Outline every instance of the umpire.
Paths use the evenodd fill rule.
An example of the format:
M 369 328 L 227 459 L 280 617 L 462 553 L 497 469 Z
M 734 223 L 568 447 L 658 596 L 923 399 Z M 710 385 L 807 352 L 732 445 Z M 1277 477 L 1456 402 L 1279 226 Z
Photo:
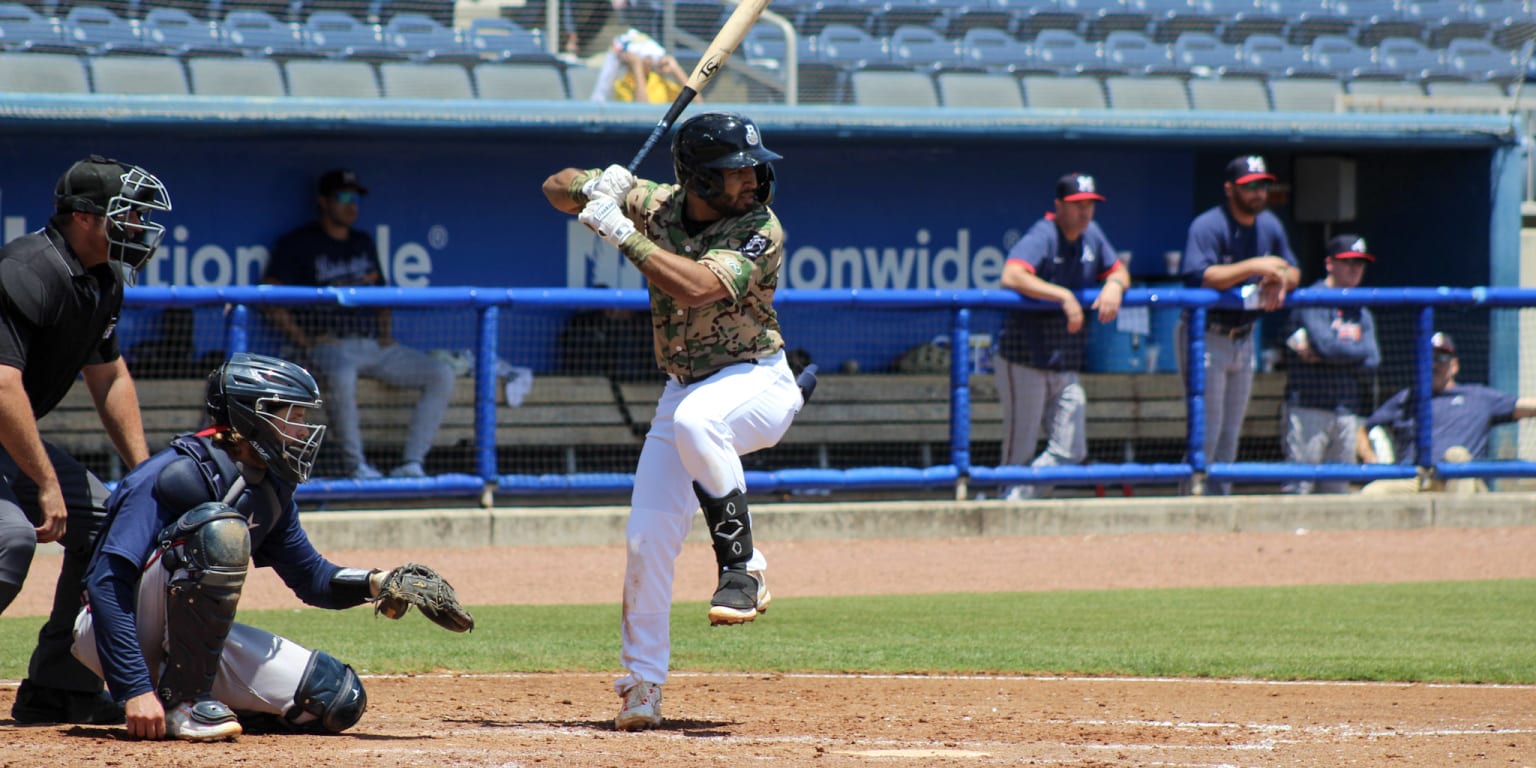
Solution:
M 104 694 L 101 680 L 71 655 L 73 622 L 81 604 L 83 574 L 105 514 L 107 491 L 101 481 L 71 456 L 41 439 L 36 421 L 55 407 L 82 374 L 103 425 L 122 460 L 130 468 L 149 457 L 135 387 L 120 353 L 116 331 L 125 285 L 156 250 L 165 228 L 151 221 L 152 212 L 172 209 L 164 185 L 142 168 L 94 155 L 70 165 L 55 185 L 55 213 L 44 229 L 19 238 L 0 249 L 0 614 L 19 594 L 38 543 L 61 542 L 64 556 L 51 611 L 13 704 L 12 716 L 17 723 L 122 723 L 123 709 Z

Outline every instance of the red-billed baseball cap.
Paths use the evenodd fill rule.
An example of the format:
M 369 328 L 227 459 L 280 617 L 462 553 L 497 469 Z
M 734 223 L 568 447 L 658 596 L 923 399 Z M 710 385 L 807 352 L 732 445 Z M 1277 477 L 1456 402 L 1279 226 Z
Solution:
M 1327 258 L 1338 259 L 1362 259 L 1373 263 L 1375 259 L 1373 255 L 1368 252 L 1365 239 L 1361 236 L 1353 234 L 1341 234 L 1330 239 L 1328 243 Z
M 1235 184 L 1245 184 L 1250 182 L 1264 180 L 1275 181 L 1276 177 L 1267 171 L 1267 165 L 1263 157 L 1258 155 L 1246 155 L 1237 157 L 1230 161 L 1226 167 L 1226 181 Z
M 1078 173 L 1070 173 L 1061 177 L 1056 184 L 1056 198 L 1065 201 L 1091 200 L 1102 201 L 1107 199 L 1096 191 L 1096 184 L 1094 178 L 1090 175 Z
M 1456 356 L 1456 349 L 1453 341 L 1449 335 L 1443 332 L 1435 332 L 1431 338 L 1431 342 L 1432 350 L 1437 353 L 1447 353 L 1453 356 Z

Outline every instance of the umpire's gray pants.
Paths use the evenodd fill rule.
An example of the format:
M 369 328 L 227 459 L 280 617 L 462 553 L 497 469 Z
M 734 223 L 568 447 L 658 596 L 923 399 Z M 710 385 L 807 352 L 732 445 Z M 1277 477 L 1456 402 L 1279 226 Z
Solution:
M 324 380 L 322 394 L 330 432 L 340 446 L 348 471 L 354 470 L 365 461 L 359 423 L 356 384 L 360 376 L 376 379 L 396 387 L 421 390 L 410 420 L 401 462 L 424 461 L 446 412 L 454 387 L 454 373 L 447 363 L 430 355 L 398 343 L 382 346 L 372 337 L 344 337 L 314 346 L 308 353 L 311 363 Z
M 1287 461 L 1291 463 L 1312 464 L 1357 464 L 1356 438 L 1361 419 L 1355 414 L 1338 412 L 1334 410 L 1287 406 L 1283 410 L 1283 421 L 1285 428 L 1284 446 Z M 1349 492 L 1349 483 L 1345 481 L 1327 481 L 1315 483 L 1316 493 L 1340 494 Z M 1288 481 L 1281 486 L 1284 493 L 1307 494 L 1314 492 L 1314 483 L 1307 481 Z
M 1003 415 L 1002 461 L 1006 464 L 1029 465 L 1035 468 L 1079 464 L 1086 459 L 1086 396 L 1077 372 L 1044 370 L 1008 362 L 999 358 L 995 376 Z M 1048 495 L 1053 487 L 1048 485 L 1010 487 L 1006 497 L 1013 499 Z M 1034 452 L 1042 429 L 1046 435 L 1046 449 L 1035 457 Z
M 1205 339 L 1204 369 L 1205 373 L 1205 419 L 1204 442 L 1207 464 L 1232 462 L 1236 460 L 1240 435 L 1252 389 L 1255 331 L 1238 340 L 1221 334 L 1208 334 Z M 1186 321 L 1181 321 L 1176 329 L 1179 370 L 1184 374 L 1188 369 L 1188 331 Z M 1209 484 L 1205 492 L 1209 495 L 1229 495 L 1231 488 L 1230 483 Z

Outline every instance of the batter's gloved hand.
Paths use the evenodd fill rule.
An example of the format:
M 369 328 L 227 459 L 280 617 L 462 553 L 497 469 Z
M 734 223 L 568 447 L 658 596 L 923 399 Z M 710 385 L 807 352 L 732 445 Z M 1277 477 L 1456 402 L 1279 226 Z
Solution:
M 590 201 L 598 197 L 609 197 L 621 202 L 637 181 L 629 170 L 623 166 L 615 164 L 609 166 L 598 176 L 586 182 L 583 186 L 581 191 Z
M 621 202 L 609 197 L 598 197 L 592 199 L 582 210 L 578 217 L 579 221 L 615 247 L 621 247 L 625 239 L 636 233 L 636 225 L 625 215 Z
M 387 573 L 382 581 L 375 606 L 376 614 L 382 614 L 392 619 L 400 619 L 415 605 L 423 615 L 438 625 L 455 632 L 471 631 L 474 627 L 474 618 L 458 600 L 452 587 L 443 577 L 430 567 L 415 563 L 408 563 Z

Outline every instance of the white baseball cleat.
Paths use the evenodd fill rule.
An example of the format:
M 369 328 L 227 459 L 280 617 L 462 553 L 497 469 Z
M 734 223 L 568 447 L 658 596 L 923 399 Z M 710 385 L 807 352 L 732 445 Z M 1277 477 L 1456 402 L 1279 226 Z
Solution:
M 169 711 L 166 716 L 166 738 L 200 742 L 233 739 L 242 734 L 243 730 L 234 713 L 223 703 L 211 698 L 190 702 L 183 702 Z
M 712 626 L 741 624 L 752 621 L 761 613 L 766 611 L 773 597 L 766 586 L 765 574 L 761 571 L 728 570 L 723 571 L 709 611 L 709 618 Z
M 660 685 L 637 680 L 636 684 L 623 694 L 623 705 L 614 722 L 616 730 L 633 731 L 659 727 L 662 720 L 661 710 L 662 690 Z

